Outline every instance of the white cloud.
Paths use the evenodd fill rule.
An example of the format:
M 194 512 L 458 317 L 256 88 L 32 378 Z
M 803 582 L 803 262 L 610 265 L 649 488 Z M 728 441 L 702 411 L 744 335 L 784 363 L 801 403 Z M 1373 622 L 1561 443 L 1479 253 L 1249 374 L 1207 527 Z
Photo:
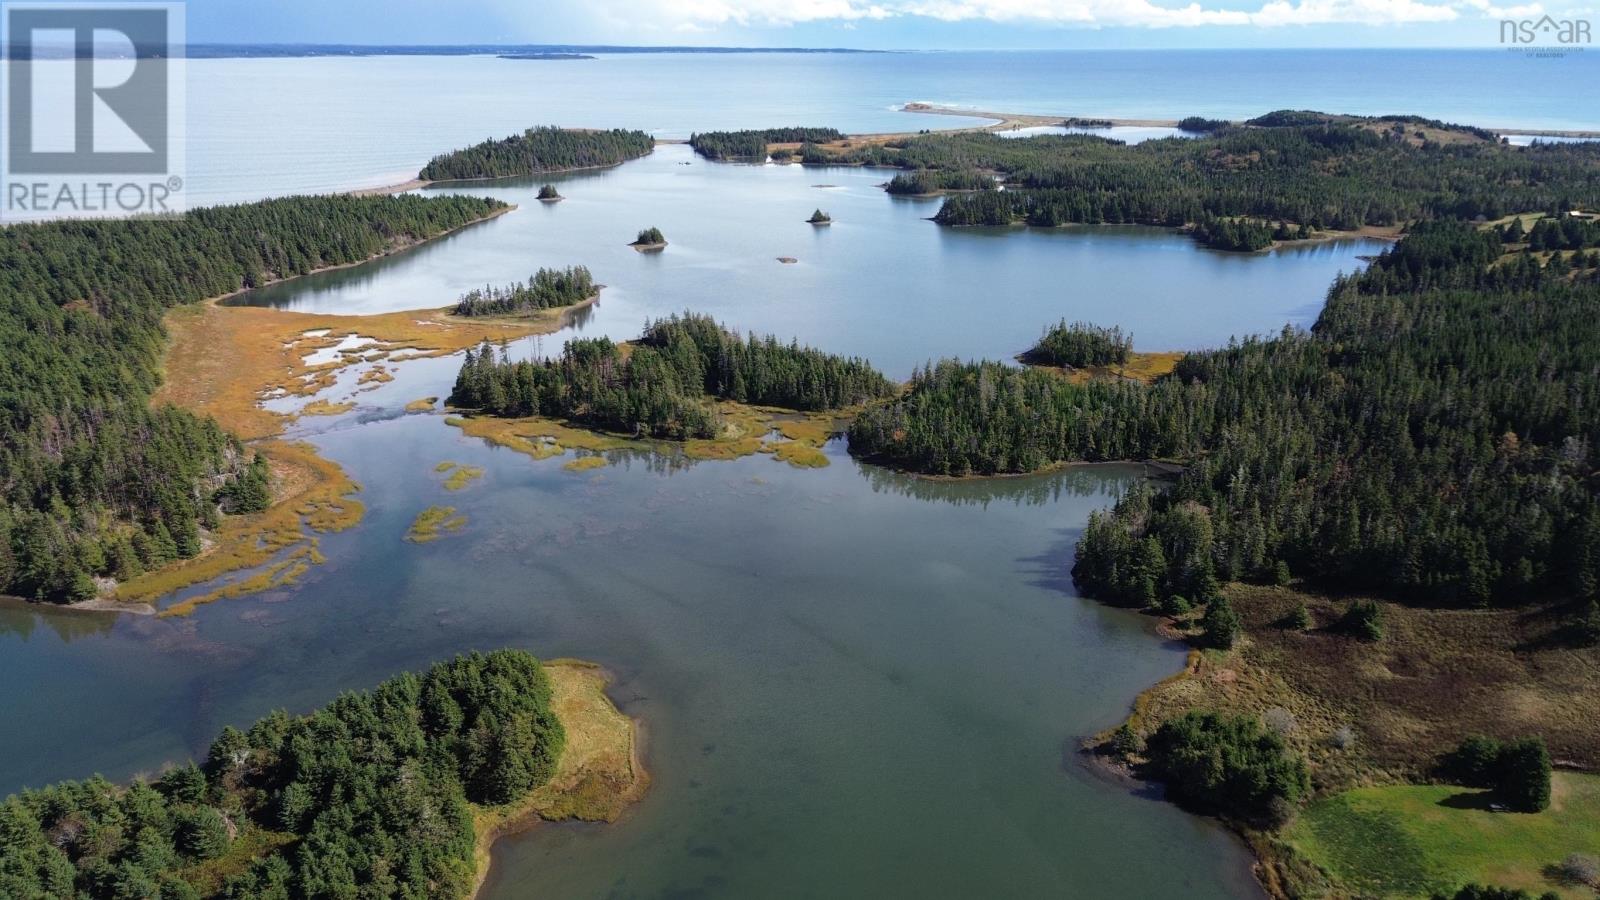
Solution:
M 1409 0 L 1301 0 L 1297 4 L 1286 0 L 1271 0 L 1251 16 L 1252 24 L 1270 26 L 1346 23 L 1377 25 L 1451 21 L 1460 15 L 1453 6 Z
M 1543 5 L 1537 2 L 1505 7 L 1497 6 L 1487 0 L 1463 0 L 1464 5 L 1478 11 L 1491 18 L 1529 18 L 1541 16 L 1545 11 Z M 1583 13 L 1583 10 L 1575 10 L 1571 13 Z
M 1279 27 L 1335 24 L 1384 25 L 1449 22 L 1465 16 L 1492 18 L 1521 17 L 1545 13 L 1545 7 L 1537 1 L 1501 6 L 1493 0 L 1249 0 L 1260 5 L 1220 5 L 1228 0 L 1173 0 L 897 0 L 590 0 L 590 9 L 605 19 L 637 29 L 666 29 L 686 31 L 724 27 L 768 27 L 820 22 L 848 23 L 904 17 L 918 17 L 948 22 L 984 21 L 1007 24 L 1032 24 L 1089 27 L 1114 26 L 1164 28 L 1207 26 Z

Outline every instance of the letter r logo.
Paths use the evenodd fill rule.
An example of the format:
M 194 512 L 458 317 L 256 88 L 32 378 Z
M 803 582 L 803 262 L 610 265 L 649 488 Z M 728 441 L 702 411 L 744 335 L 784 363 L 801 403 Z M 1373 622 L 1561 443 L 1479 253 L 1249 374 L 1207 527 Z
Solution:
M 98 7 L 81 5 L 7 4 L 4 17 L 7 82 L 5 121 L 9 171 L 16 174 L 159 174 L 168 171 L 169 138 L 169 9 L 156 3 L 140 8 L 114 4 Z

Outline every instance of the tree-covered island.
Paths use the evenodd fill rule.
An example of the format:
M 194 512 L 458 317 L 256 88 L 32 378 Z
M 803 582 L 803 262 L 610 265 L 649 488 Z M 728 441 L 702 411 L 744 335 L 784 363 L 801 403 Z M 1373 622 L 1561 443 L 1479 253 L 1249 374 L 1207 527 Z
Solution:
M 524 176 L 613 166 L 648 154 L 654 149 L 654 139 L 645 132 L 633 130 L 582 130 L 541 125 L 502 139 L 490 139 L 471 147 L 436 156 L 418 174 L 423 181 L 468 180 Z
M 573 266 L 562 270 L 541 268 L 525 282 L 514 282 L 504 287 L 488 286 L 467 292 L 458 301 L 453 311 L 457 316 L 514 316 L 550 309 L 567 307 L 592 299 L 598 295 L 600 288 L 594 281 L 588 269 L 583 266 Z
M 653 226 L 640 230 L 637 234 L 635 240 L 628 245 L 641 252 L 656 251 L 666 248 L 668 242 L 663 233 L 659 228 Z

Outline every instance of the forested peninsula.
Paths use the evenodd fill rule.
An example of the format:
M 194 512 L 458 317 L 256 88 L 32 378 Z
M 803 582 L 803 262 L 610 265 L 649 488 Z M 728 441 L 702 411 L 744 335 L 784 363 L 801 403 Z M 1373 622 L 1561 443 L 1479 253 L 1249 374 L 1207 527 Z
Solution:
M 487 864 L 487 846 L 511 824 L 535 817 L 611 820 L 644 789 L 646 777 L 636 762 L 632 724 L 603 696 L 603 675 L 581 663 L 544 664 L 522 650 L 463 655 L 420 674 L 401 674 L 368 691 L 346 693 L 316 712 L 301 717 L 274 711 L 243 732 L 230 726 L 214 740 L 204 762 L 169 769 L 157 779 L 119 786 L 97 777 L 14 794 L 0 805 L 0 894 L 10 897 L 158 898 L 168 900 L 209 898 L 402 897 L 460 900 L 473 894 Z
M 63 603 L 94 596 L 99 579 L 124 580 L 202 552 L 202 534 L 230 514 L 262 510 L 268 501 L 265 465 L 212 420 L 150 399 L 163 380 L 164 312 L 174 307 L 322 269 L 364 261 L 499 213 L 506 204 L 485 198 L 319 196 L 201 209 L 175 220 L 86 221 L 12 225 L 0 231 L 0 460 L 0 593 Z
M 555 173 L 612 166 L 649 154 L 654 149 L 654 139 L 644 131 L 617 129 L 607 130 L 581 130 L 541 125 L 502 139 L 491 139 L 470 147 L 434 157 L 419 173 L 419 180 L 430 181 L 484 179 Z
M 1222 124 L 1200 137 L 1153 140 L 1134 145 L 1094 135 L 1041 135 L 1012 139 L 981 131 L 907 136 L 853 142 L 847 147 L 809 143 L 801 150 L 804 163 L 887 166 L 907 170 L 889 183 L 896 193 L 928 193 L 944 190 L 972 191 L 947 197 L 934 220 L 942 225 L 1053 226 L 1071 223 L 1134 223 L 1190 229 L 1197 239 L 1219 249 L 1250 251 L 1323 232 L 1399 226 L 1422 219 L 1494 219 L 1517 212 L 1600 207 L 1600 190 L 1593 173 L 1600 147 L 1590 142 L 1511 147 L 1485 131 L 1411 117 L 1366 118 L 1284 110 L 1236 125 Z M 998 176 L 1007 190 L 988 190 Z

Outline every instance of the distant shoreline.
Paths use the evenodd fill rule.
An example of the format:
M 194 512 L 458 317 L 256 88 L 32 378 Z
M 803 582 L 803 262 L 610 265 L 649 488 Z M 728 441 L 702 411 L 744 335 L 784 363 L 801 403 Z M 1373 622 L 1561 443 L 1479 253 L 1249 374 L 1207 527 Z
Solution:
M 615 163 L 544 170 L 530 173 L 463 178 L 430 180 L 419 177 L 388 185 L 350 189 L 338 192 L 354 196 L 379 196 L 403 193 L 436 185 L 486 183 L 511 179 L 530 178 L 553 175 L 565 175 L 580 172 L 602 170 L 616 167 L 634 160 L 630 159 Z M 655 145 L 687 142 L 656 139 Z M 567 199 L 559 196 L 558 200 Z
M 1075 117 L 1066 115 L 1043 115 L 989 111 L 918 102 L 909 102 L 900 107 L 901 111 L 914 113 L 965 117 L 996 120 L 993 124 L 962 130 L 1002 131 L 1025 127 L 1055 126 Z M 1492 126 L 1470 126 L 1480 127 L 1499 136 L 1522 135 L 1537 137 L 1558 137 L 1588 139 L 1600 139 L 1600 130 L 1568 129 L 1547 129 Z M 1157 127 L 1178 128 L 1179 119 L 1104 118 L 1113 127 Z M 876 137 L 866 135 L 850 137 Z
M 899 106 L 899 111 L 916 114 L 937 115 L 984 120 L 988 122 L 939 131 L 944 134 L 967 132 L 1000 132 L 1028 128 L 1058 126 L 1075 117 L 1066 115 L 1046 115 L 989 111 L 913 101 Z M 439 184 L 485 182 L 505 179 L 554 175 L 616 167 L 624 163 L 556 170 L 544 172 L 470 179 L 452 179 L 436 181 L 418 178 L 383 186 L 354 188 L 341 192 L 356 196 L 376 196 L 408 192 Z M 1566 130 L 1496 127 L 1484 129 L 1503 138 L 1510 135 L 1588 139 L 1600 140 L 1600 130 Z M 844 137 L 846 141 L 879 143 L 913 137 L 923 133 L 918 131 L 850 133 Z M 1178 119 L 1103 118 L 1112 127 L 1145 127 L 1178 128 Z M 655 146 L 687 144 L 687 139 L 656 137 Z M 799 143 L 774 143 L 773 147 L 799 148 Z
M 684 46 L 564 45 L 520 44 L 412 45 L 321 44 L 312 43 L 189 43 L 186 49 L 186 59 L 350 57 L 399 56 L 498 56 L 504 54 L 603 54 L 624 55 L 655 54 L 721 54 L 746 53 L 769 54 L 879 54 L 896 52 L 876 49 L 837 48 Z

